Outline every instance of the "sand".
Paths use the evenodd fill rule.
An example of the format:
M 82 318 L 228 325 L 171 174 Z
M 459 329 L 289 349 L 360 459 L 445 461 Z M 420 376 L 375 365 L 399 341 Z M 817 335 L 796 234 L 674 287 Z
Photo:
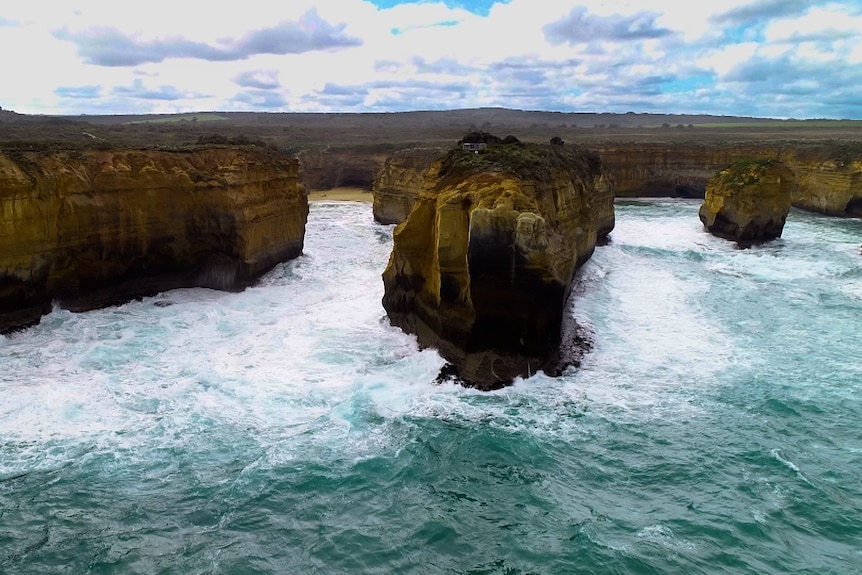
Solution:
M 310 202 L 315 201 L 343 201 L 366 202 L 372 202 L 373 198 L 371 192 L 361 188 L 347 187 L 338 187 L 328 190 L 313 190 L 308 193 L 308 199 Z

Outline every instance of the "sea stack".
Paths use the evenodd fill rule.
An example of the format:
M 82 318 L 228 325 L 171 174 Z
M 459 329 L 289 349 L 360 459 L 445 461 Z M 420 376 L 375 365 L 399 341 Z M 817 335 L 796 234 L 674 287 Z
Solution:
M 794 174 L 779 161 L 768 160 L 740 160 L 715 175 L 707 184 L 705 199 L 699 211 L 699 217 L 708 231 L 714 235 L 735 241 L 743 247 L 780 237 L 789 211 L 796 184 Z
M 511 137 L 503 141 L 486 134 L 472 134 L 425 173 L 430 174 L 406 220 L 395 229 L 392 255 L 383 276 L 385 288 L 383 304 L 392 323 L 417 336 L 421 346 L 435 348 L 451 364 L 450 369 L 462 382 L 486 390 L 508 385 L 516 377 L 527 377 L 540 370 L 557 376 L 579 352 L 568 334 L 566 307 L 575 270 L 591 256 L 598 239 L 608 234 L 614 226 L 613 191 L 598 155 L 572 146 L 524 144 Z

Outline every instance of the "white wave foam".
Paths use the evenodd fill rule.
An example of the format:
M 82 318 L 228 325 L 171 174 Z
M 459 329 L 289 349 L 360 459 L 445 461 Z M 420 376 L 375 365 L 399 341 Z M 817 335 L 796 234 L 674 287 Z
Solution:
M 639 531 L 636 536 L 639 539 L 651 542 L 659 545 L 665 548 L 676 551 L 691 551 L 696 549 L 697 545 L 693 542 L 677 538 L 669 527 L 661 524 L 656 524 L 647 527 Z
M 798 466 L 788 459 L 783 456 L 779 448 L 773 448 L 769 453 L 777 460 L 793 471 L 794 471 L 797 476 L 808 485 L 813 485 L 805 476 L 802 472 Z
M 1 422 L 4 432 L 0 473 L 13 474 L 43 465 L 60 465 L 90 449 L 122 450 L 130 456 L 146 458 L 151 449 L 230 432 L 260 447 L 265 454 L 257 465 L 271 464 L 320 450 L 343 450 L 356 458 L 387 446 L 398 449 L 397 429 L 414 419 L 435 418 L 469 422 L 557 437 L 576 437 L 583 433 L 580 418 L 586 413 L 610 419 L 688 417 L 700 409 L 696 400 L 706 388 L 726 382 L 725 371 L 746 359 L 701 303 L 711 286 L 695 272 L 704 266 L 698 259 L 671 256 L 672 264 L 654 260 L 668 255 L 634 252 L 631 245 L 652 245 L 675 253 L 691 249 L 690 241 L 707 241 L 687 222 L 664 229 L 654 223 L 620 221 L 614 243 L 598 249 L 586 272 L 587 280 L 575 301 L 577 315 L 595 324 L 596 347 L 580 368 L 554 380 L 541 373 L 491 394 L 433 381 L 443 362 L 433 350 L 418 351 L 415 340 L 389 325 L 381 305 L 381 274 L 389 255 L 392 227 L 372 224 L 369 206 L 352 205 L 312 207 L 304 256 L 276 267 L 258 285 L 236 295 L 200 289 L 177 290 L 128 304 L 82 314 L 55 310 L 41 325 L 0 343 Z M 39 451 L 44 445 L 54 445 L 56 457 Z

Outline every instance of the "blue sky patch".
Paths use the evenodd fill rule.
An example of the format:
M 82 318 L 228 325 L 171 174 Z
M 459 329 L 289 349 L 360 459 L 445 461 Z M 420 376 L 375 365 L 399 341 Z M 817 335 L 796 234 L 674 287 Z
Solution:
M 399 35 L 411 30 L 422 28 L 444 27 L 448 27 L 457 26 L 460 22 L 456 20 L 447 20 L 430 24 L 423 26 L 413 26 L 401 28 L 392 28 L 390 32 L 394 35 Z
M 371 3 L 379 8 L 386 9 L 405 4 L 419 4 L 442 3 L 451 9 L 460 8 L 481 16 L 487 16 L 494 4 L 501 3 L 507 3 L 507 1 L 495 0 L 369 0 Z
M 690 76 L 667 79 L 659 83 L 663 93 L 675 93 L 690 92 L 699 88 L 710 86 L 715 80 L 714 76 L 707 74 L 699 74 Z

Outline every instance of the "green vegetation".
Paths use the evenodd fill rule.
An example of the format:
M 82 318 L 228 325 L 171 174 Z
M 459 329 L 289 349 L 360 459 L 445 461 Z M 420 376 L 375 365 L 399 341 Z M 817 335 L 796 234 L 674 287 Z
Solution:
M 702 128 L 725 128 L 729 129 L 750 128 L 767 128 L 788 129 L 811 128 L 858 128 L 862 127 L 862 121 L 854 120 L 773 120 L 771 121 L 735 122 L 719 123 L 702 123 L 694 124 L 695 127 Z
M 229 119 L 223 115 L 212 113 L 196 113 L 194 114 L 182 114 L 165 117 L 158 117 L 151 119 L 128 122 L 129 125 L 140 124 L 158 124 L 182 122 L 202 122 L 225 121 Z
M 732 170 L 745 170 L 757 168 L 765 168 L 772 164 L 773 160 L 769 159 L 744 159 L 734 162 L 730 167 Z
M 451 149 L 443 160 L 440 173 L 443 178 L 452 177 L 462 178 L 471 174 L 492 171 L 509 173 L 526 180 L 547 181 L 554 171 L 569 171 L 575 168 L 582 173 L 596 175 L 600 174 L 602 163 L 598 154 L 578 147 L 559 144 L 547 144 L 525 143 L 511 136 L 504 139 L 482 132 L 471 132 L 459 141 L 457 147 Z M 487 143 L 488 147 L 479 151 L 469 151 L 462 148 L 462 143 L 479 143 Z
M 717 179 L 726 185 L 730 185 L 738 189 L 745 186 L 757 183 L 774 161 L 770 159 L 743 159 L 735 162 L 718 174 Z
M 854 161 L 862 161 L 862 141 L 843 141 L 829 140 L 827 143 L 830 157 L 840 166 L 845 166 Z
M 574 144 L 589 148 L 618 143 L 671 144 L 684 143 L 699 146 L 724 145 L 751 142 L 763 144 L 793 140 L 793 144 L 817 148 L 828 140 L 855 141 L 862 139 L 862 121 L 802 120 L 778 120 L 691 115 L 569 113 L 488 109 L 467 109 L 435 112 L 313 114 L 309 113 L 206 112 L 173 115 L 33 116 L 0 111 L 0 142 L 26 142 L 37 148 L 46 143 L 50 149 L 92 149 L 94 141 L 109 142 L 118 148 L 137 149 L 155 149 L 193 146 L 199 138 L 216 132 L 229 139 L 243 137 L 277 146 L 285 153 L 313 150 L 342 151 L 359 150 L 364 152 L 376 147 L 381 153 L 410 146 L 447 148 L 469 129 L 489 131 L 490 126 L 498 134 L 516 134 L 522 142 L 546 143 L 555 135 L 566 142 L 566 148 Z M 680 123 L 686 124 L 686 129 L 672 129 Z M 670 129 L 658 129 L 665 122 Z

